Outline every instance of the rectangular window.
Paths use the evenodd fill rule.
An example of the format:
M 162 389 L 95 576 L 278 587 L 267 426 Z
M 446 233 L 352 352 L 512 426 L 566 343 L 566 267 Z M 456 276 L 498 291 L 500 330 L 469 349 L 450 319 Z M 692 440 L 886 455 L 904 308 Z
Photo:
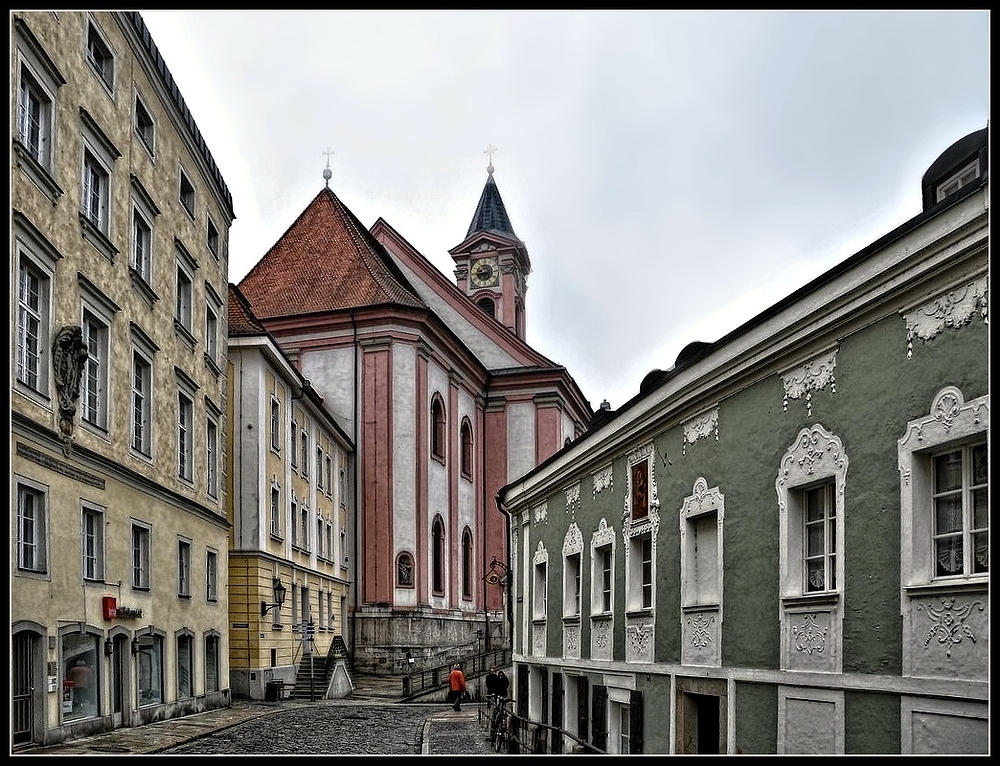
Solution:
M 612 593 L 612 550 L 610 545 L 605 545 L 598 549 L 598 559 L 600 563 L 600 597 L 599 601 L 600 611 L 606 613 L 611 611 L 612 603 L 611 599 Z
M 276 451 L 280 451 L 282 429 L 280 427 L 280 406 L 278 400 L 272 397 L 270 405 L 270 420 L 271 448 Z
M 135 273 L 148 285 L 152 280 L 151 266 L 152 262 L 152 227 L 137 208 L 133 208 L 132 233 L 132 251 L 131 266 Z
M 307 506 L 303 505 L 300 508 L 301 540 L 300 545 L 305 550 L 310 550 L 309 539 L 309 511 Z
M 93 70 L 105 84 L 109 88 L 113 88 L 114 80 L 114 61 L 110 48 L 100 35 L 93 24 L 88 24 L 87 59 Z
M 298 466 L 297 439 L 298 429 L 296 421 L 293 419 L 290 424 L 289 433 L 289 456 L 292 468 L 296 470 Z
M 164 703 L 164 680 L 163 676 L 164 664 L 163 637 L 159 635 L 142 634 L 138 638 L 138 651 L 135 657 L 137 672 L 138 699 L 140 707 Z
M 646 459 L 631 466 L 632 518 L 637 519 L 647 518 L 649 511 L 649 464 Z
M 109 216 L 110 172 L 89 149 L 85 148 L 84 153 L 82 186 L 83 214 L 97 230 L 105 234 L 109 234 Z
M 563 602 L 564 616 L 579 616 L 580 610 L 581 564 L 582 554 L 575 553 L 564 558 L 564 594 Z
M 101 582 L 104 580 L 104 514 L 100 509 L 84 506 L 82 513 L 82 536 L 83 576 L 85 580 Z
M 151 363 L 136 350 L 133 350 L 132 383 L 132 430 L 131 437 L 133 450 L 147 456 L 151 455 L 151 421 L 152 369 Z
M 209 301 L 206 306 L 205 337 L 205 353 L 209 360 L 214 364 L 218 364 L 218 353 L 219 347 L 218 340 L 219 326 L 218 313 L 216 307 Z
M 17 566 L 19 570 L 40 573 L 47 572 L 47 561 L 46 526 L 47 512 L 46 495 L 41 488 L 18 482 L 17 489 Z
M 218 555 L 216 551 L 208 550 L 206 560 L 206 599 L 211 602 L 217 601 L 218 597 Z
M 547 566 L 545 562 L 535 563 L 534 572 L 534 588 L 533 611 L 533 619 L 544 619 L 547 614 Z
M 307 432 L 304 428 L 301 433 L 301 460 L 302 464 L 301 469 L 302 476 L 308 476 L 309 469 L 308 465 L 309 451 L 309 437 Z
M 89 311 L 83 310 L 83 341 L 88 354 L 84 367 L 81 382 L 81 418 L 92 425 L 105 429 L 107 425 L 108 392 L 107 387 L 109 351 L 108 347 L 110 334 L 107 324 Z
M 51 280 L 22 256 L 19 267 L 16 364 L 17 380 L 37 391 L 42 390 L 44 369 L 42 363 L 42 356 L 48 344 L 48 299 Z
M 833 497 L 834 484 L 826 483 L 803 491 L 804 525 L 803 549 L 804 555 L 805 593 L 820 592 L 836 590 L 836 560 L 837 550 L 836 527 L 836 508 Z
M 290 529 L 292 546 L 295 547 L 299 545 L 298 538 L 298 503 L 293 495 L 290 502 L 290 507 L 291 511 L 290 516 Z
M 148 150 L 152 154 L 154 150 L 154 122 L 147 108 L 136 93 L 134 104 L 134 128 L 137 135 Z
M 317 446 L 316 452 L 317 464 L 317 470 L 316 475 L 317 487 L 321 492 L 324 488 L 323 471 L 323 451 L 321 446 Z
M 177 559 L 178 573 L 178 595 L 188 598 L 191 594 L 191 543 L 182 540 L 178 542 L 178 555 Z
M 195 188 L 182 168 L 180 171 L 179 198 L 182 205 L 189 215 L 193 218 L 195 210 Z
M 132 589 L 145 590 L 150 589 L 150 528 L 133 523 L 131 538 L 132 566 Z
M 187 481 L 193 481 L 193 467 L 192 463 L 193 451 L 193 421 L 194 415 L 192 399 L 183 392 L 178 392 L 177 429 L 177 454 L 178 476 Z
M 219 255 L 219 247 L 220 237 L 218 229 L 211 217 L 208 217 L 207 222 L 207 228 L 206 243 L 211 253 L 218 259 Z
M 177 323 L 190 333 L 193 327 L 192 323 L 193 319 L 192 307 L 193 295 L 193 285 L 191 277 L 182 266 L 178 263 L 176 274 L 176 294 L 175 317 Z
M 281 537 L 280 510 L 281 512 L 280 499 L 280 490 L 272 485 L 270 495 L 270 531 L 272 536 Z
M 642 610 L 651 609 L 653 605 L 652 540 L 651 532 L 647 532 L 634 536 L 629 541 L 630 549 L 628 557 L 627 598 L 627 608 L 631 610 Z
M 51 139 L 52 135 L 53 99 L 22 62 L 19 87 L 18 120 L 19 140 L 33 159 L 46 169 L 51 169 Z
M 932 495 L 934 512 L 933 540 L 936 578 L 988 574 L 988 525 L 988 452 L 986 442 L 953 449 L 933 457 L 933 486 Z
M 206 470 L 207 492 L 213 498 L 218 496 L 218 463 L 219 459 L 218 452 L 219 444 L 218 431 L 218 424 L 213 419 L 209 418 L 206 425 Z

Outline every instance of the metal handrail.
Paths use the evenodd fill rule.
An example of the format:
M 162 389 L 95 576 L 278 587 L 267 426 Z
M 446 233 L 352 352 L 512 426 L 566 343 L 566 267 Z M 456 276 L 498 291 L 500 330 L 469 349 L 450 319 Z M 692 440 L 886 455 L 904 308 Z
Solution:
M 403 676 L 403 698 L 413 697 L 426 692 L 435 690 L 447 685 L 449 673 L 454 662 L 428 669 L 414 672 Z M 457 660 L 462 666 L 467 679 L 484 674 L 492 667 L 506 667 L 512 664 L 512 649 L 494 649 L 480 654 L 476 654 Z

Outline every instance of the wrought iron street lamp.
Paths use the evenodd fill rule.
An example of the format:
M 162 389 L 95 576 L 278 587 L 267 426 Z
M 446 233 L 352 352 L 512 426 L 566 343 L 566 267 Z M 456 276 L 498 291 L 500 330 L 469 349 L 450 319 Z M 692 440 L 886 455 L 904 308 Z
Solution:
M 273 578 L 272 588 L 273 592 L 274 603 L 269 604 L 265 601 L 261 601 L 261 617 L 265 616 L 270 610 L 275 609 L 280 610 L 281 605 L 285 602 L 286 589 L 278 578 Z

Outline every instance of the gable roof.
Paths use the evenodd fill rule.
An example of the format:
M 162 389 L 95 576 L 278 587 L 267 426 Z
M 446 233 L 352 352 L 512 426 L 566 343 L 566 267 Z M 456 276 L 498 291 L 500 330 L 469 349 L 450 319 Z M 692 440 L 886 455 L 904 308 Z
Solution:
M 238 285 L 260 319 L 316 313 L 387 304 L 418 308 L 426 308 L 395 263 L 382 246 L 329 188 L 323 188 L 279 239 Z

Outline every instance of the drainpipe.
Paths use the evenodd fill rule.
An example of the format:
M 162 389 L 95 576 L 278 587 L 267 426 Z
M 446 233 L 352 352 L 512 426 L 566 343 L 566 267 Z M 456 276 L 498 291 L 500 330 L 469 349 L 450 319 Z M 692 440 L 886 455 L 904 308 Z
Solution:
M 355 540 L 354 575 L 351 589 L 354 612 L 356 616 L 359 602 L 359 579 L 358 575 L 361 556 L 360 526 L 359 519 L 360 508 L 359 495 L 359 448 L 358 444 L 359 396 L 358 365 L 358 333 L 355 314 L 353 307 L 350 311 L 353 343 L 353 364 L 352 381 L 353 395 L 352 436 L 354 448 L 354 456 L 353 503 L 352 512 Z M 355 656 L 356 617 L 350 621 L 350 647 L 351 655 Z M 348 622 L 345 614 L 344 621 Z
M 505 521 L 506 542 L 505 548 L 507 591 L 506 606 L 507 634 L 510 639 L 510 645 L 512 656 L 514 651 L 513 636 L 513 578 L 513 569 L 511 563 L 511 557 L 510 534 L 512 521 L 510 512 L 501 499 L 501 488 L 494 497 L 498 510 L 504 515 Z

